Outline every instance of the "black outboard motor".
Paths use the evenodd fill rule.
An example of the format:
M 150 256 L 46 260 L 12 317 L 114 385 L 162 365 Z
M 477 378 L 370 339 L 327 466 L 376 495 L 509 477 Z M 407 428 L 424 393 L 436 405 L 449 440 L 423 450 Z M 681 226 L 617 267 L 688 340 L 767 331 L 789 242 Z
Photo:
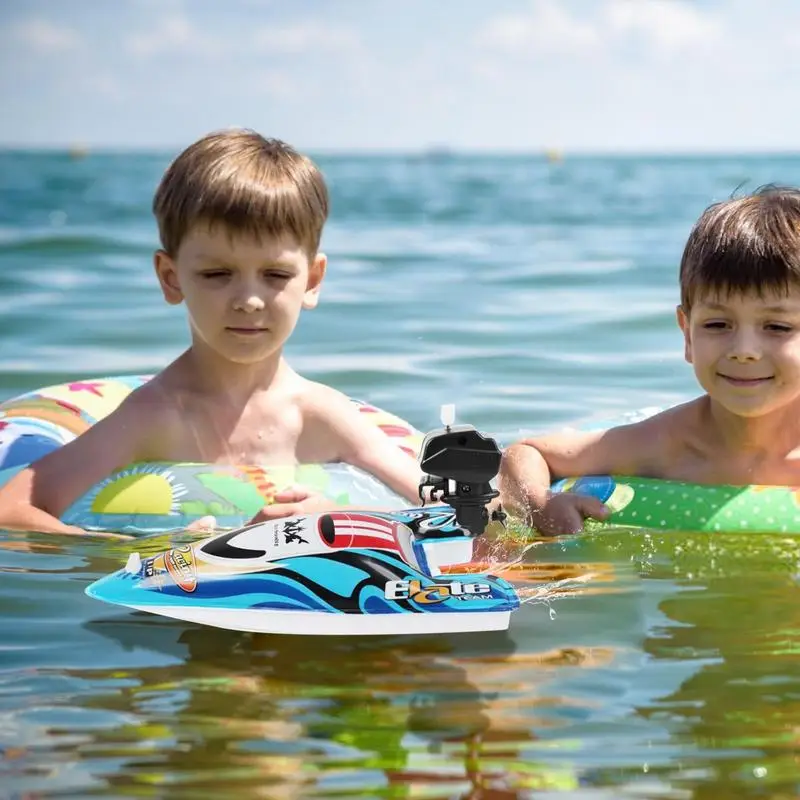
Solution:
M 500 494 L 489 483 L 498 474 L 502 453 L 495 440 L 484 436 L 470 425 L 451 426 L 454 410 L 453 406 L 442 406 L 442 421 L 446 428 L 427 433 L 421 448 L 420 464 L 426 476 L 420 483 L 419 492 L 420 498 L 425 504 L 424 489 L 430 488 L 430 500 L 444 502 L 454 509 L 457 522 L 468 536 L 478 536 L 483 534 L 490 520 L 487 505 Z M 506 515 L 500 508 L 491 515 L 492 520 L 504 522 Z

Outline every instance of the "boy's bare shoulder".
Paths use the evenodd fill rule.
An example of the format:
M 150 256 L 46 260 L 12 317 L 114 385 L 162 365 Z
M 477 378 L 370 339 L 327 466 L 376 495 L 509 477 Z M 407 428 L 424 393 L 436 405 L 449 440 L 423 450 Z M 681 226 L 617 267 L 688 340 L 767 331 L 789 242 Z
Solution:
M 180 408 L 176 401 L 175 387 L 160 374 L 129 394 L 112 414 L 108 421 L 113 427 L 115 433 L 135 440 L 132 445 L 135 460 L 163 460 L 169 451 L 170 434 L 181 421 Z
M 534 436 L 524 440 L 542 453 L 554 474 L 585 474 L 594 473 L 658 475 L 680 449 L 685 438 L 683 431 L 695 413 L 689 403 L 666 410 L 644 420 L 593 431 L 566 431 Z
M 702 397 L 668 408 L 645 419 L 627 426 L 639 436 L 650 437 L 655 434 L 675 436 L 688 429 L 695 427 L 702 402 Z
M 298 457 L 301 461 L 320 462 L 348 461 L 352 455 L 353 443 L 370 436 L 371 431 L 348 396 L 329 386 L 299 377 L 292 389 L 293 401 L 302 418 L 302 433 L 298 446 Z
M 158 375 L 151 380 L 134 390 L 123 400 L 118 409 L 121 415 L 130 416 L 148 415 L 149 414 L 160 415 L 171 410 L 173 406 L 170 391 Z
M 660 477 L 669 471 L 670 464 L 679 458 L 685 449 L 687 439 L 691 431 L 695 429 L 698 412 L 698 400 L 693 400 L 667 409 L 640 421 L 608 430 L 607 435 L 606 446 L 614 449 L 619 448 L 630 465 L 628 473 Z
M 366 422 L 351 399 L 343 393 L 327 385 L 302 378 L 303 383 L 298 387 L 296 399 L 303 421 L 304 432 L 310 436 L 330 443 L 337 458 L 341 457 L 344 443 L 370 435 L 373 427 Z
M 313 450 L 314 456 L 310 461 L 344 462 L 368 472 L 411 502 L 417 502 L 420 471 L 415 459 L 411 458 L 362 413 L 350 397 L 327 385 L 308 381 L 302 396 L 303 415 L 304 419 L 303 436 L 307 441 L 308 453 Z
M 328 385 L 297 376 L 298 380 L 295 389 L 295 395 L 299 406 L 304 415 L 310 418 L 325 419 L 337 413 L 355 411 L 355 407 L 351 399 L 340 391 Z

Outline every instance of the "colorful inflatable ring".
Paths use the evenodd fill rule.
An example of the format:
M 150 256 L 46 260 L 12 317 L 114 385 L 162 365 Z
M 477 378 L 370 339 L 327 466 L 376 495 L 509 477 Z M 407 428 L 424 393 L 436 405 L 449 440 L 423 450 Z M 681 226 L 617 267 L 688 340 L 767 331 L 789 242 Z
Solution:
M 406 503 L 376 479 L 355 468 L 339 464 L 318 464 L 293 467 L 224 466 L 194 463 L 149 462 L 133 464 L 110 475 L 83 495 L 62 516 L 63 521 L 86 529 L 132 533 L 160 532 L 183 528 L 203 516 L 214 515 L 220 528 L 237 528 L 274 499 L 276 492 L 289 484 L 303 485 L 341 504 L 367 502 L 392 508 Z M 84 380 L 46 387 L 0 403 L 0 486 L 26 466 L 78 436 L 117 407 L 128 394 L 149 380 L 151 376 L 119 376 Z M 400 418 L 359 400 L 352 400 L 363 414 L 411 457 L 416 458 L 424 435 Z
M 608 506 L 612 513 L 606 522 L 607 525 L 633 527 L 663 531 L 706 532 L 800 533 L 800 487 L 756 485 L 743 486 L 703 485 L 638 477 L 584 476 L 556 481 L 551 487 L 553 492 L 573 492 L 596 497 Z

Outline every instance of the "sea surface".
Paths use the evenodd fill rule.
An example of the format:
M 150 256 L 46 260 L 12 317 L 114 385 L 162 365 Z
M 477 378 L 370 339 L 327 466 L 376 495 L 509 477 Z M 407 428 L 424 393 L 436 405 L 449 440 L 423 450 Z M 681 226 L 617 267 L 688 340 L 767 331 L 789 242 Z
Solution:
M 227 632 L 106 606 L 83 595 L 86 584 L 124 564 L 130 544 L 0 531 L 0 798 L 362 797 L 509 800 L 513 798 L 797 798 L 800 786 L 800 537 L 605 532 L 535 543 L 506 574 L 526 600 L 507 633 L 426 637 L 304 638 Z M 330 183 L 333 211 L 322 242 L 330 264 L 319 308 L 304 314 L 286 353 L 298 371 L 392 410 L 423 430 L 439 427 L 439 406 L 455 402 L 457 418 L 507 442 L 527 432 L 623 418 L 690 398 L 697 390 L 675 322 L 678 259 L 691 226 L 706 205 L 769 182 L 800 184 L 800 156 L 564 157 L 435 154 L 315 156 Z M 71 378 L 157 371 L 183 350 L 188 339 L 184 311 L 163 302 L 151 265 L 157 238 L 149 203 L 172 153 L 2 153 L 0 157 L 0 399 Z

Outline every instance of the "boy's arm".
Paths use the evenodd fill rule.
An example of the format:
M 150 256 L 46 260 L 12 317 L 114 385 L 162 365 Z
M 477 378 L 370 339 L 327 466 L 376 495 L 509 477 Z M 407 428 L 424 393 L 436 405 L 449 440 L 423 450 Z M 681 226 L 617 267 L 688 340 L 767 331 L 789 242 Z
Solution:
M 135 461 L 143 432 L 153 428 L 152 417 L 145 428 L 142 412 L 136 402 L 125 401 L 120 407 L 73 440 L 38 460 L 20 472 L 0 488 L 0 528 L 58 533 L 86 533 L 82 529 L 62 523 L 59 518 L 72 504 L 95 484 L 117 469 Z
M 346 416 L 354 415 L 355 419 L 342 432 L 340 457 L 342 461 L 368 472 L 415 506 L 420 504 L 419 485 L 423 475 L 417 461 L 411 456 L 403 451 L 375 426 L 367 422 L 357 410 L 350 408 Z
M 499 478 L 502 506 L 511 513 L 531 523 L 544 532 L 563 532 L 580 530 L 586 517 L 604 518 L 608 514 L 605 506 L 594 498 L 572 494 L 550 495 L 550 484 L 554 479 L 579 475 L 623 473 L 635 474 L 644 454 L 644 427 L 640 424 L 620 427 L 598 432 L 564 433 L 525 439 L 508 447 L 503 455 Z
M 325 391 L 324 405 L 313 404 L 319 409 L 316 414 L 318 424 L 322 423 L 338 460 L 368 472 L 415 505 L 419 504 L 418 488 L 422 473 L 416 460 L 402 450 L 374 425 L 364 419 L 363 415 L 354 407 L 350 399 L 330 389 L 330 394 Z

